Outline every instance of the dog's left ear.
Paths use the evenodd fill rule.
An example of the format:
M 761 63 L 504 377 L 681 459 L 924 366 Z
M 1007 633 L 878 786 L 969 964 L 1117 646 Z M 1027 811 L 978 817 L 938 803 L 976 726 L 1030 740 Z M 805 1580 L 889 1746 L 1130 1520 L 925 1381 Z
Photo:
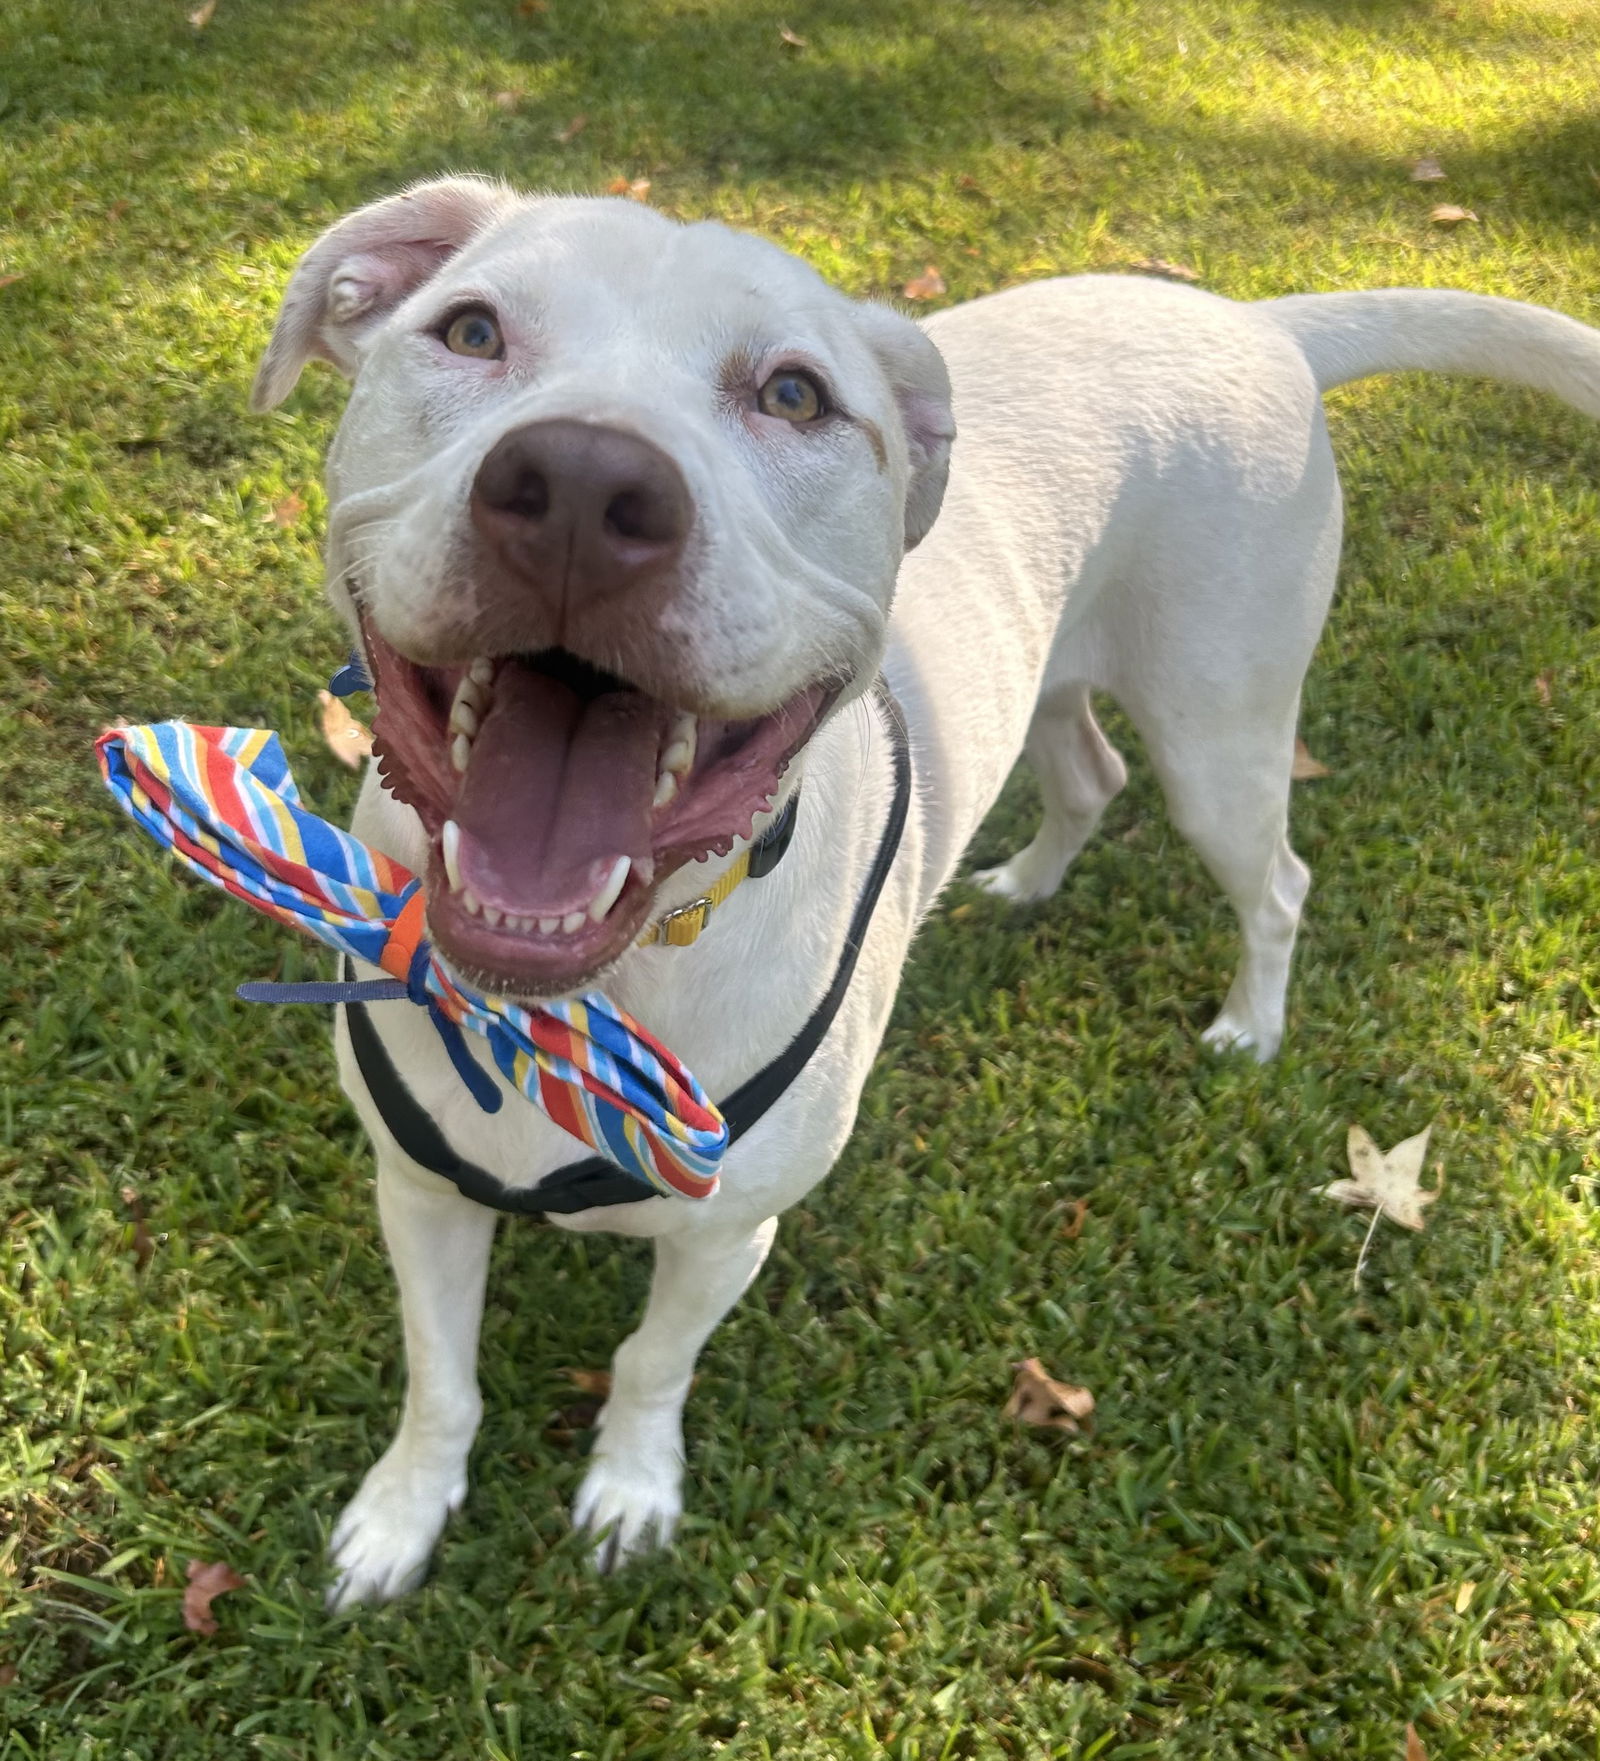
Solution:
M 308 359 L 327 359 L 348 377 L 354 373 L 361 335 L 433 275 L 482 230 L 526 200 L 501 183 L 478 177 L 449 177 L 415 185 L 400 194 L 356 210 L 323 233 L 306 252 L 291 276 L 275 328 L 253 384 L 250 407 L 259 411 L 274 408 L 288 396 Z
M 938 349 L 914 321 L 887 306 L 866 301 L 857 308 L 866 341 L 876 355 L 895 395 L 908 449 L 910 469 L 905 508 L 905 544 L 908 551 L 921 541 L 937 517 L 947 482 L 951 444 L 955 436 L 948 371 Z

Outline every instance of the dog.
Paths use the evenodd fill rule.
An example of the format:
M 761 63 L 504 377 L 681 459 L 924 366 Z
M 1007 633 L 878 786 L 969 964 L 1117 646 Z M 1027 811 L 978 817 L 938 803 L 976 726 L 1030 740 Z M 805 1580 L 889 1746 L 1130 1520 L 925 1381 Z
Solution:
M 683 1503 L 682 1409 L 698 1351 L 762 1266 L 780 1214 L 819 1183 L 845 1145 L 911 941 L 1021 753 L 1039 777 L 1044 813 L 1032 843 L 977 882 L 1010 901 L 1052 893 L 1126 777 L 1090 706 L 1093 692 L 1115 698 L 1141 734 L 1172 815 L 1236 910 L 1243 957 L 1206 1042 L 1268 1058 L 1281 1042 L 1290 959 L 1309 876 L 1285 835 L 1299 690 L 1335 586 L 1342 503 L 1319 396 L 1331 385 L 1400 368 L 1476 373 L 1538 387 L 1600 416 L 1600 333 L 1543 309 L 1465 293 L 1394 290 L 1239 303 L 1154 279 L 1088 275 L 1015 287 L 916 323 L 886 306 L 847 299 L 789 253 L 713 223 L 680 224 L 629 200 L 527 197 L 489 180 L 450 177 L 358 210 L 315 241 L 294 271 L 254 387 L 257 408 L 279 404 L 311 358 L 327 359 L 353 382 L 328 462 L 328 586 L 376 683 L 381 762 L 366 774 L 353 830 L 426 878 L 428 933 L 453 970 L 482 990 L 532 1001 L 598 986 L 675 1050 L 716 1098 L 776 1070 L 709 1199 L 612 1194 L 555 1215 L 562 1225 L 652 1238 L 656 1264 L 643 1320 L 622 1345 L 574 1514 L 603 1570 L 670 1540 Z M 518 1096 L 482 1111 L 419 1010 L 395 1001 L 338 1015 L 338 1068 L 376 1149 L 378 1206 L 401 1297 L 409 1382 L 400 1427 L 332 1531 L 333 1607 L 385 1600 L 418 1583 L 447 1517 L 461 1502 L 481 1405 L 474 1366 L 496 1208 L 470 1197 L 458 1163 L 517 1206 L 572 1159 L 573 1140 Z M 778 847 L 782 859 L 721 897 L 740 860 Z

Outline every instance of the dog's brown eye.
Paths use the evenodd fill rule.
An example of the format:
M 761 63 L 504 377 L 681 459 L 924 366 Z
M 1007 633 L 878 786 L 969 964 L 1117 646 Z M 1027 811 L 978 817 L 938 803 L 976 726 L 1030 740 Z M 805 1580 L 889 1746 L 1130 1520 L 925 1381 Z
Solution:
M 794 370 L 782 370 L 764 382 L 757 395 L 758 406 L 764 414 L 794 423 L 813 421 L 826 411 L 820 386 L 808 375 Z
M 443 333 L 443 340 L 452 353 L 495 360 L 504 354 L 503 338 L 496 319 L 484 308 L 472 308 L 455 314 Z

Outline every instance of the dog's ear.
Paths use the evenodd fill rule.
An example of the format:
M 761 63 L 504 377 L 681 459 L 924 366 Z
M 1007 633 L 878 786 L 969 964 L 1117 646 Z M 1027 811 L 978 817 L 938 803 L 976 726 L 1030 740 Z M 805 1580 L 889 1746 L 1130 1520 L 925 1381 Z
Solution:
M 919 543 L 934 523 L 944 496 L 955 429 L 947 367 L 934 344 L 914 321 L 885 305 L 869 302 L 858 307 L 866 340 L 877 357 L 895 395 L 906 440 L 911 468 L 905 504 L 905 543 L 907 551 Z
M 322 234 L 306 252 L 291 276 L 270 342 L 257 372 L 251 395 L 251 408 L 263 412 L 287 398 L 308 359 L 322 357 L 350 377 L 356 364 L 355 345 L 363 332 L 421 285 L 483 229 L 523 200 L 503 183 L 475 177 L 454 177 L 418 184 L 400 194 L 356 210 Z

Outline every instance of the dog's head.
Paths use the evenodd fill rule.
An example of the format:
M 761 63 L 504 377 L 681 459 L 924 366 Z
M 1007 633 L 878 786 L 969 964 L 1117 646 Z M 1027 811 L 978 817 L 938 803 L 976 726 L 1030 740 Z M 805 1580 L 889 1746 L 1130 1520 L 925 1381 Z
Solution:
M 295 270 L 254 390 L 257 408 L 279 404 L 312 356 L 332 361 L 354 384 L 328 464 L 330 591 L 357 628 L 380 699 L 375 731 L 386 785 L 418 813 L 430 837 L 429 930 L 455 969 L 487 990 L 529 996 L 571 992 L 631 946 L 667 874 L 747 836 L 787 765 L 836 702 L 867 685 L 879 665 L 899 559 L 931 526 L 943 492 L 952 429 L 947 374 L 918 327 L 885 307 L 850 301 L 780 248 L 710 223 L 680 225 L 633 201 L 524 197 L 495 182 L 458 178 L 428 184 L 355 212 L 318 239 Z

